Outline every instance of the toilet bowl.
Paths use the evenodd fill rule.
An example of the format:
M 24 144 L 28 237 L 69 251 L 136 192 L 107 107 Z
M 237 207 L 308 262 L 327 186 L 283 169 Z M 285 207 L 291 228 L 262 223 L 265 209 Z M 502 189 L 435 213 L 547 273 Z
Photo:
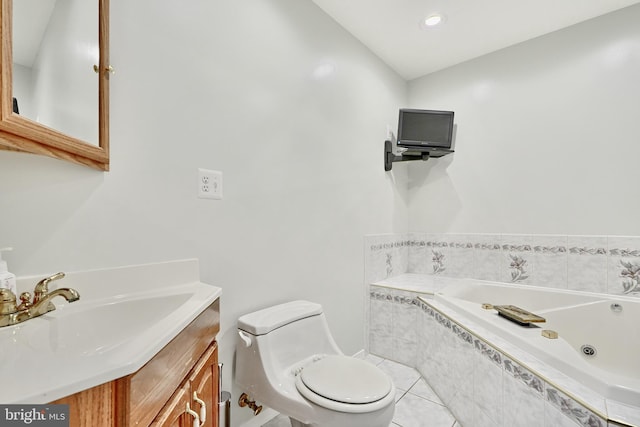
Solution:
M 236 348 L 235 381 L 252 398 L 289 417 L 293 427 L 388 427 L 392 419 L 395 407 L 395 387 L 388 375 L 369 362 L 343 355 L 331 336 L 321 305 L 306 301 L 293 301 L 245 315 L 238 319 L 238 336 Z

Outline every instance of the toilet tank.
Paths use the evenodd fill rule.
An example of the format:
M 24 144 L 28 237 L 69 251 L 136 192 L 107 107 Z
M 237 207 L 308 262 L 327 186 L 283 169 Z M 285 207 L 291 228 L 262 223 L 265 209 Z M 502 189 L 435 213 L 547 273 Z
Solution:
M 316 303 L 300 300 L 286 303 L 267 308 L 248 314 L 241 316 L 238 320 L 238 328 L 255 336 L 263 335 L 291 323 L 305 318 L 319 315 L 323 313 L 322 306 Z
M 284 369 L 313 355 L 320 354 L 342 354 L 330 333 L 321 305 L 306 301 L 293 301 L 245 315 L 238 319 L 238 326 L 240 337 L 238 341 L 236 358 L 238 364 L 252 367 L 261 366 L 266 373 L 278 375 Z M 244 381 L 238 381 L 241 385 Z

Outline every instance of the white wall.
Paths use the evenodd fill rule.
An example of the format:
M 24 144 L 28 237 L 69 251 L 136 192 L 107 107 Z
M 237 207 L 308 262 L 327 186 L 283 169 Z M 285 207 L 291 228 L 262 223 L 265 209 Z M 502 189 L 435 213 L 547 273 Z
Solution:
M 456 153 L 452 156 L 409 166 L 410 182 L 410 230 L 435 232 L 490 233 L 640 235 L 640 199 L 636 195 L 640 147 L 640 4 L 512 47 L 413 81 L 409 83 L 409 104 L 414 107 L 455 110 L 457 129 Z
M 398 109 L 406 102 L 406 83 L 309 1 L 275 0 L 161 2 L 147 1 L 111 1 L 111 61 L 117 72 L 111 79 L 111 172 L 102 173 L 48 158 L 0 151 L 0 245 L 11 245 L 16 249 L 6 257 L 12 270 L 19 276 L 125 265 L 193 257 L 201 259 L 201 280 L 223 287 L 221 356 L 230 373 L 236 317 L 249 311 L 300 297 L 323 303 L 336 340 L 348 354 L 364 347 L 363 234 L 407 231 L 406 172 L 384 173 L 382 152 L 387 123 L 395 121 Z M 224 172 L 224 200 L 216 201 L 196 199 L 196 173 L 199 166 Z

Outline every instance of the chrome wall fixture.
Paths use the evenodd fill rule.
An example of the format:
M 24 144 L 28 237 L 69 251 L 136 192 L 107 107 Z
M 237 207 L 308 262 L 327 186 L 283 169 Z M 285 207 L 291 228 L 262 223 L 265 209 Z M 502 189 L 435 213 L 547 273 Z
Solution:
M 223 363 L 219 363 L 218 368 L 218 389 L 219 393 L 218 400 L 218 425 L 221 427 L 230 427 L 231 409 L 231 393 L 227 391 L 222 391 L 222 375 Z

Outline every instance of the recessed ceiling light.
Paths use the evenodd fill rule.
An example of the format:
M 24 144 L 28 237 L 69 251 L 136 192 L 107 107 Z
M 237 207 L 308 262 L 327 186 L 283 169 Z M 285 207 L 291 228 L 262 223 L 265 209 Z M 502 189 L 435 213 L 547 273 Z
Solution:
M 428 28 L 433 28 L 443 23 L 445 19 L 444 20 L 444 15 L 437 13 L 435 13 L 428 16 L 423 20 L 422 25 L 423 27 Z

